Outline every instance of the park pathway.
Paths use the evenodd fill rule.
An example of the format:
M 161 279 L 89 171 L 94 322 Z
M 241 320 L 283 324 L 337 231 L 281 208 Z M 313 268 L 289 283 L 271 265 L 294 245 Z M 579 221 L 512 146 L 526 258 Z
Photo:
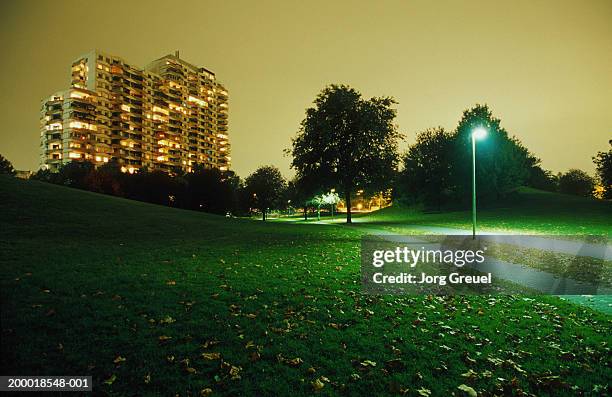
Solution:
M 578 304 L 590 307 L 608 314 L 612 314 L 612 289 L 608 286 L 600 286 L 528 267 L 529 266 L 494 259 L 473 268 L 484 273 L 490 273 L 494 276 L 532 289 L 546 294 L 555 295 Z M 505 243 L 526 248 L 531 248 L 569 255 L 590 257 L 607 261 L 612 260 L 612 247 L 608 244 L 599 244 L 573 240 L 533 236 L 526 237 L 516 234 L 516 239 L 506 234 L 484 233 L 480 235 L 495 241 L 500 241 L 502 235 Z M 351 226 L 371 235 L 385 236 L 385 240 L 413 244 L 432 244 L 422 239 L 417 235 L 413 236 L 401 235 L 385 229 L 362 226 L 357 223 Z M 410 229 L 435 235 L 471 235 L 471 230 L 434 226 L 410 225 Z
M 612 247 L 608 244 L 598 244 L 581 241 L 555 238 L 551 238 L 551 236 L 542 237 L 531 235 L 526 238 L 522 235 L 515 233 L 497 233 L 485 232 L 478 235 L 487 236 L 487 240 L 496 241 L 501 241 L 503 236 L 503 243 L 519 246 L 523 248 L 532 248 L 564 254 L 579 256 L 585 256 L 612 262 Z M 448 235 L 471 235 L 471 230 L 434 226 L 414 225 L 410 225 L 410 229 L 433 234 Z

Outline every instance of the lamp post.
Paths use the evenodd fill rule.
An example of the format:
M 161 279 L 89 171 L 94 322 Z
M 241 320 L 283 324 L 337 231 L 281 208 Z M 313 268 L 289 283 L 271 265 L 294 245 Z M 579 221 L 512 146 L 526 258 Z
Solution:
M 331 209 L 332 223 L 334 220 L 334 207 L 335 203 L 333 201 L 331 204 Z M 335 189 L 333 187 L 330 191 L 332 195 L 333 194 L 335 193 Z
M 478 127 L 472 131 L 471 135 L 472 149 L 472 233 L 473 239 L 475 239 L 476 231 L 476 154 L 476 140 L 484 138 L 487 134 L 487 130 L 482 127 Z

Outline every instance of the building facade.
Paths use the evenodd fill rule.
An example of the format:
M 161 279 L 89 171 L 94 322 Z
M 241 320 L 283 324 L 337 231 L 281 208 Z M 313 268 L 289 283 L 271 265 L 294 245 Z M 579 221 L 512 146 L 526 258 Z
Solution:
M 76 59 L 71 66 L 71 85 L 69 89 L 54 94 L 43 100 L 41 110 L 41 167 L 56 171 L 60 165 L 72 161 L 87 161 L 99 166 L 111 161 L 118 161 L 122 171 L 132 173 L 142 169 L 176 172 L 190 172 L 196 164 L 225 171 L 231 168 L 231 156 L 228 135 L 228 93 L 226 88 L 217 81 L 214 73 L 202 67 L 195 66 L 179 58 L 178 52 L 155 60 L 142 69 L 129 64 L 119 57 L 94 51 Z

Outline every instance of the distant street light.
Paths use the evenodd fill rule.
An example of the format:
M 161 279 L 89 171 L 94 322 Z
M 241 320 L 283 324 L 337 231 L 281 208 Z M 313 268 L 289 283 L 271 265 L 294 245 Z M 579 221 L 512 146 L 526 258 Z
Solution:
M 471 134 L 472 148 L 472 223 L 473 229 L 472 231 L 473 239 L 475 239 L 476 231 L 476 155 L 475 157 L 476 149 L 476 140 L 483 139 L 487 134 L 487 130 L 482 127 L 478 127 L 473 130 Z

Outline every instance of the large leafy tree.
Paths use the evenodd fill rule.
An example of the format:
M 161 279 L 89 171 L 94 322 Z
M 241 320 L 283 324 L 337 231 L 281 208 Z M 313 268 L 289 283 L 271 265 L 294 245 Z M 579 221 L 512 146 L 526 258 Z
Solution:
M 482 127 L 487 129 L 488 133 L 486 138 L 477 142 L 476 157 L 476 176 L 479 195 L 497 198 L 503 197 L 508 193 L 515 190 L 526 182 L 532 165 L 536 164 L 540 161 L 532 156 L 516 137 L 509 136 L 508 132 L 502 127 L 500 119 L 495 118 L 487 105 L 477 105 L 464 112 L 455 133 L 455 142 L 453 171 L 454 187 L 460 198 L 467 201 L 471 191 L 470 179 L 471 171 L 471 135 L 475 128 Z
M 0 155 L 0 174 L 15 175 L 15 171 L 11 162 L 7 159 L 4 156 Z
M 598 152 L 596 156 L 593 159 L 596 166 L 596 172 L 601 184 L 603 185 L 604 191 L 604 198 L 608 199 L 612 199 L 612 140 L 610 140 L 609 143 L 611 147 L 607 152 Z
M 595 180 L 584 171 L 577 169 L 569 169 L 566 173 L 559 176 L 559 191 L 562 193 L 576 195 L 586 197 L 591 197 L 595 186 Z
M 453 135 L 442 128 L 442 127 L 428 129 L 418 134 L 415 143 L 408 150 L 403 160 L 404 168 L 399 176 L 395 194 L 403 201 L 412 202 L 421 201 L 440 207 L 451 195 L 451 164 L 449 160 L 452 153 Z
M 459 202 L 469 202 L 471 187 L 472 158 L 471 135 L 475 128 L 484 127 L 488 132 L 486 139 L 478 141 L 476 153 L 478 194 L 483 198 L 501 198 L 528 181 L 535 169 L 541 170 L 538 165 L 539 161 L 515 138 L 510 136 L 486 105 L 477 105 L 463 112 L 463 117 L 454 131 L 449 133 L 440 127 L 426 130 L 419 134 L 415 143 L 409 149 L 404 158 L 404 168 L 400 174 L 396 190 L 400 198 L 409 201 L 419 201 L 431 206 L 439 206 L 450 201 Z
M 351 223 L 351 196 L 358 186 L 365 189 L 383 189 L 387 187 L 397 166 L 398 159 L 397 148 L 398 140 L 402 137 L 393 122 L 396 115 L 395 100 L 389 97 L 376 97 L 365 100 L 358 91 L 345 85 L 329 85 L 314 100 L 314 106 L 306 110 L 306 118 L 302 121 L 298 134 L 292 141 L 290 152 L 293 156 L 292 167 L 297 170 L 297 178 L 316 182 L 320 190 L 338 189 L 345 199 L 347 211 L 347 223 Z
M 262 212 L 262 220 L 266 221 L 266 213 L 268 209 L 276 207 L 279 203 L 285 189 L 285 181 L 277 167 L 271 166 L 262 166 L 246 178 L 245 185 L 245 189 L 252 202 L 253 206 Z

